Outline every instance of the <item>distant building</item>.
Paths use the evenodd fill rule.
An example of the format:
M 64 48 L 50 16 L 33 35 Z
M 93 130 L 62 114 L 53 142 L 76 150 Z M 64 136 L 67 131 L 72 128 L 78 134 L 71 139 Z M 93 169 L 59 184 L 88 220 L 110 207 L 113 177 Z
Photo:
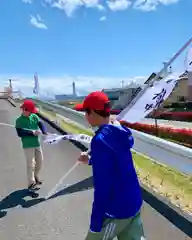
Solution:
M 177 84 L 170 96 L 164 101 L 164 105 L 181 101 L 192 101 L 192 86 L 189 86 L 188 81 L 188 74 L 186 71 L 181 77 L 180 81 Z M 153 80 L 156 75 L 156 73 L 152 73 L 149 78 L 145 81 L 145 84 L 150 84 L 152 80 Z M 169 71 L 170 74 L 172 72 L 172 68 L 170 66 Z M 160 80 L 163 78 L 161 77 L 160 77 L 156 80 Z
M 157 73 L 153 72 L 144 83 L 143 85 L 135 83 L 133 83 L 129 85 L 126 87 L 110 89 L 103 89 L 103 90 L 108 96 L 112 104 L 112 108 L 115 109 L 122 109 L 126 106 L 133 100 L 146 84 L 150 84 L 152 81 L 157 75 Z M 167 69 L 163 74 L 162 72 L 162 76 L 158 77 L 157 80 L 160 80 L 164 77 L 163 76 L 167 75 L 168 71 Z M 169 73 L 171 70 L 170 68 Z M 165 62 L 164 65 L 166 64 Z
M 186 71 L 182 76 L 180 80 L 177 84 L 175 88 L 171 94 L 165 102 L 164 104 L 167 104 L 180 101 L 192 101 L 192 89 L 188 84 L 188 74 Z
M 122 109 L 129 104 L 133 97 L 133 96 L 138 89 L 141 89 L 142 85 L 136 84 L 137 83 L 133 83 L 129 85 L 129 86 L 121 88 L 103 89 L 102 91 L 106 93 L 109 99 L 112 104 L 112 108 L 115 109 Z
M 69 100 L 75 97 L 73 95 L 59 94 L 60 95 L 55 95 L 55 100 L 58 101 Z
M 144 83 L 145 84 L 150 84 L 152 81 L 157 75 L 157 73 L 153 72 Z M 161 76 L 157 78 L 157 80 L 161 80 L 163 77 L 162 78 Z
M 55 100 L 58 101 L 64 101 L 67 100 L 65 101 L 78 98 L 76 92 L 75 82 L 73 80 L 72 87 L 72 94 L 63 94 L 55 95 Z

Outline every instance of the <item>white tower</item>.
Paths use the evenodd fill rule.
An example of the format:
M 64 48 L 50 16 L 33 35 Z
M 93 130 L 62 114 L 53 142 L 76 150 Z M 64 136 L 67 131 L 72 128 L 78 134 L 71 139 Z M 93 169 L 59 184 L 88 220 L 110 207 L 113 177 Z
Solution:
M 73 96 L 76 97 L 76 90 L 75 83 L 74 80 L 72 84 L 73 92 Z
M 11 98 L 12 96 L 12 90 L 13 92 L 12 85 L 12 81 L 13 80 L 9 79 L 9 93 L 8 93 Z
M 12 88 L 12 81 L 13 80 L 9 79 L 9 86 L 11 90 Z

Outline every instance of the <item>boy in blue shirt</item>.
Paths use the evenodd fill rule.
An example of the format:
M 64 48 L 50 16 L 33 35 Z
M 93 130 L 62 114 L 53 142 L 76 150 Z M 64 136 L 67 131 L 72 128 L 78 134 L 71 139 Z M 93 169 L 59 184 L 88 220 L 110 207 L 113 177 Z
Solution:
M 107 240 L 111 240 L 116 237 L 120 240 L 144 240 L 144 234 L 143 227 L 140 215 L 140 211 L 142 206 L 142 199 L 140 187 L 136 172 L 134 166 L 130 149 L 133 147 L 134 141 L 131 131 L 127 128 L 120 125 L 110 124 L 110 105 L 108 97 L 102 92 L 93 92 L 86 97 L 82 105 L 78 106 L 79 110 L 84 110 L 86 114 L 86 119 L 92 127 L 98 128 L 92 140 L 91 144 L 90 155 L 87 153 L 82 153 L 79 159 L 80 162 L 92 165 L 93 172 L 94 198 L 92 209 L 90 228 L 86 237 L 86 240 L 98 240 L 102 239 Z

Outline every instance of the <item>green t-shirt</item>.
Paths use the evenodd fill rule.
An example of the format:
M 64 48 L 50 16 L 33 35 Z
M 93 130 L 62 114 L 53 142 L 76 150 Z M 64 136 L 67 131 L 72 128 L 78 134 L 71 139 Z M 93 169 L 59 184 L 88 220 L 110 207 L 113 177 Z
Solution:
M 38 130 L 39 128 L 38 124 L 39 122 L 39 118 L 36 114 L 32 114 L 28 117 L 22 115 L 16 119 L 16 128 L 20 128 L 28 130 Z M 40 145 L 40 140 L 38 136 L 26 136 L 21 138 L 22 142 L 22 143 L 23 148 L 32 148 L 39 147 Z

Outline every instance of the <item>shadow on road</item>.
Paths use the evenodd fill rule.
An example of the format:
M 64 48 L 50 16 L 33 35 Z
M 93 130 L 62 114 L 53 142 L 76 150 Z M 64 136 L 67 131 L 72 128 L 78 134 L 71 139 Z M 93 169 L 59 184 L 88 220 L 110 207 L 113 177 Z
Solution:
M 14 208 L 19 206 L 23 208 L 29 208 L 45 201 L 47 199 L 43 198 L 38 198 L 39 194 L 34 191 L 30 191 L 27 189 L 22 189 L 13 192 L 0 201 L 0 218 L 2 218 L 6 216 L 8 212 L 8 209 Z M 92 177 L 89 177 L 68 187 L 67 187 L 56 193 L 49 198 L 47 200 L 49 200 L 65 195 L 71 194 L 77 192 L 84 191 L 92 188 L 93 186 L 93 182 Z M 27 197 L 31 197 L 33 199 L 26 200 L 25 198 Z
M 30 191 L 27 189 L 20 189 L 22 190 L 18 190 L 11 193 L 3 199 L 0 202 L 0 218 L 2 218 L 6 216 L 9 208 L 10 209 L 19 206 L 20 206 L 23 208 L 28 208 L 40 203 L 41 202 L 45 200 L 44 198 L 38 198 L 39 194 L 34 191 Z M 25 200 L 25 197 L 30 197 L 33 198 L 29 200 Z
M 63 195 L 66 195 L 71 194 L 77 192 L 84 191 L 92 188 L 93 186 L 93 179 L 94 178 L 91 177 L 87 178 L 68 187 L 67 187 L 56 193 L 47 199 L 51 199 L 59 197 Z

